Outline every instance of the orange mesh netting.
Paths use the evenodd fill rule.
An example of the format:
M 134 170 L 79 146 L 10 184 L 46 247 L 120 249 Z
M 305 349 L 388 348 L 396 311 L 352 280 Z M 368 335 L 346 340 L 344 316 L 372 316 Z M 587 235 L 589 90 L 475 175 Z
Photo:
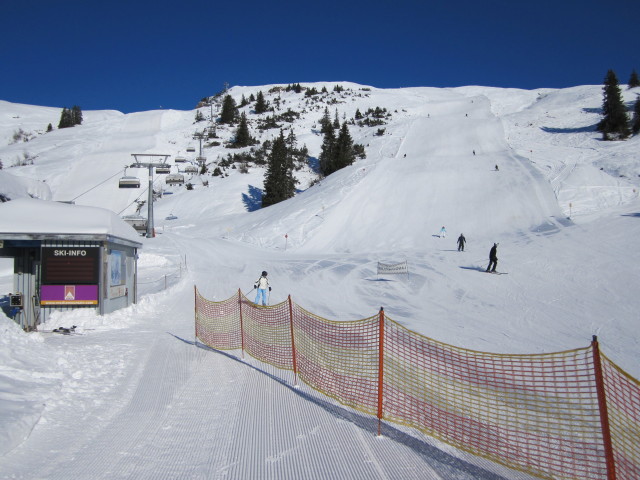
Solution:
M 601 354 L 609 423 L 611 434 L 617 479 L 624 480 L 640 479 L 640 386 L 639 382 L 624 372 L 604 355 Z
M 240 293 L 222 302 L 207 301 L 196 291 L 196 337 L 208 346 L 218 349 L 241 349 L 257 359 L 283 369 L 292 370 L 308 385 L 350 407 L 379 418 L 414 428 L 468 452 L 543 478 L 628 480 L 640 478 L 640 384 L 599 353 L 596 340 L 589 347 L 550 354 L 513 355 L 478 352 L 441 343 L 407 329 L 385 316 L 383 311 L 378 315 L 361 320 L 342 322 L 328 320 L 308 312 L 290 300 L 270 307 L 258 307 Z

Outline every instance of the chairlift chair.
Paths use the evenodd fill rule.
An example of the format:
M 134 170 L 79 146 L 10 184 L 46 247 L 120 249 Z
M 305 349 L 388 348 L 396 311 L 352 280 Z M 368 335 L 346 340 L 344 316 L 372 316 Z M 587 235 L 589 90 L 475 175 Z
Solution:
M 184 163 L 186 162 L 186 158 L 184 157 L 178 156 L 174 158 L 175 163 Z
M 140 188 L 140 180 L 138 177 L 132 176 L 123 176 L 119 181 L 119 188 Z
M 169 174 L 171 170 L 170 167 L 171 166 L 157 166 L 155 169 L 155 173 L 158 174 Z
M 165 181 L 167 185 L 180 185 L 184 184 L 184 175 L 180 174 L 170 174 L 166 177 Z
M 191 153 L 195 152 L 195 147 L 188 147 L 187 146 L 186 151 Z
M 147 223 L 148 223 L 147 219 L 141 216 L 142 215 L 126 215 L 122 217 L 123 220 L 134 228 L 138 232 L 144 235 L 147 229 Z

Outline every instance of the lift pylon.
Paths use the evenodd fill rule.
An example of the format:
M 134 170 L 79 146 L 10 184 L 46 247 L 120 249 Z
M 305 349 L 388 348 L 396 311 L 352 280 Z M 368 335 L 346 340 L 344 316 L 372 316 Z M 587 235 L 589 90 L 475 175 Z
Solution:
M 153 215 L 153 172 L 155 167 L 167 167 L 167 160 L 170 155 L 166 154 L 150 154 L 131 154 L 134 158 L 134 162 L 129 168 L 148 168 L 149 176 L 148 199 L 147 203 L 148 205 L 148 217 L 146 234 L 146 238 L 150 238 L 155 237 L 155 233 Z M 145 162 L 140 160 L 146 157 L 150 157 L 150 161 Z M 157 161 L 152 161 L 157 158 Z

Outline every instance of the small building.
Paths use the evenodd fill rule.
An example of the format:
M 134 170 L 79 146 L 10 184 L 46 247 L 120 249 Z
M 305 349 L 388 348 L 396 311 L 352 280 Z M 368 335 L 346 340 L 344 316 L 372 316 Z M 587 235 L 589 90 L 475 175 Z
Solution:
M 26 330 L 35 330 L 55 310 L 84 308 L 95 309 L 98 314 L 103 315 L 136 303 L 137 289 L 137 250 L 142 247 L 138 233 L 114 212 L 100 208 L 74 205 L 28 198 L 24 198 L 0 204 L 0 257 L 14 258 L 14 282 L 10 298 L 15 314 L 14 319 Z

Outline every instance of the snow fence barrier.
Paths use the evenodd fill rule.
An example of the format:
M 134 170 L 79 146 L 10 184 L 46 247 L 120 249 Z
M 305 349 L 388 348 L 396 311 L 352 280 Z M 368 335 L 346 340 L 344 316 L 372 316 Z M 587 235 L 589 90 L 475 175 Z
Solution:
M 238 294 L 224 301 L 216 302 L 205 299 L 195 287 L 195 338 L 213 349 L 242 351 L 263 362 L 293 372 L 296 384 L 299 378 L 313 388 L 349 407 L 377 418 L 411 427 L 467 452 L 542 478 L 640 480 L 640 382 L 626 373 L 600 352 L 596 336 L 588 347 L 547 354 L 498 354 L 469 350 L 442 343 L 405 328 L 385 315 L 383 308 L 374 316 L 354 321 L 332 321 L 310 313 L 290 299 L 273 306 L 257 306 L 238 290 Z

